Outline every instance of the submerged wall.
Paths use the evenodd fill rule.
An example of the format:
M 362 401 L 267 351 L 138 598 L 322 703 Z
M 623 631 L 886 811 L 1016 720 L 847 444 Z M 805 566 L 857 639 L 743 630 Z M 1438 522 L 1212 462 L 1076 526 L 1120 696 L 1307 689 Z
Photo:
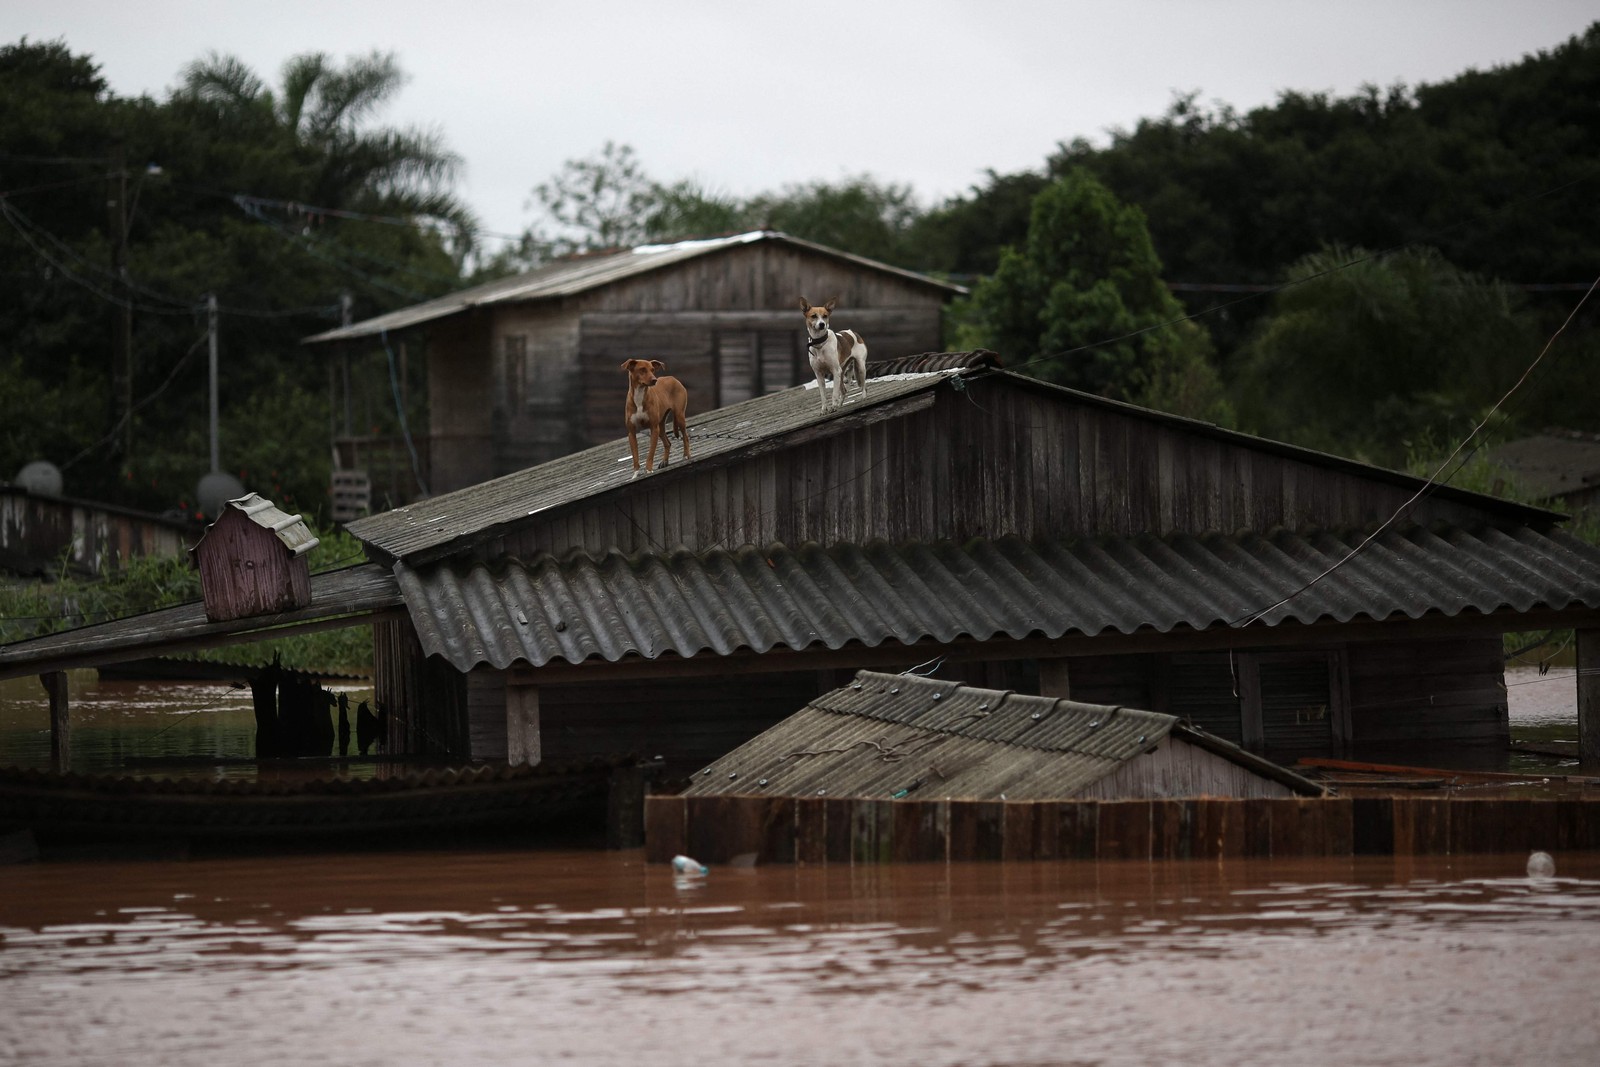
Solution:
M 932 861 L 1100 859 L 1142 860 L 1250 857 L 1496 853 L 1600 849 L 1600 797 L 1566 800 L 1414 798 L 1343 798 L 1037 801 L 898 800 L 820 797 L 650 796 L 645 807 L 647 860 L 662 863 L 681 853 L 712 865 L 753 853 L 758 863 L 870 863 Z

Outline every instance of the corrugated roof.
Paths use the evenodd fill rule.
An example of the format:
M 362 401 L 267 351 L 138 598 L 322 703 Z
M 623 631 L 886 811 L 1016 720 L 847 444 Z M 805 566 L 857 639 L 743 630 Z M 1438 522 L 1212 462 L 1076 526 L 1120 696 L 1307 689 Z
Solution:
M 790 796 L 1007 798 L 1013 800 L 1070 798 L 1172 735 L 1187 743 L 1194 735 L 1176 717 L 1160 713 L 984 689 L 931 678 L 860 671 L 852 685 L 821 695 L 795 714 L 694 775 L 684 795 L 763 794 Z M 1320 786 L 1214 738 L 1207 748 L 1308 795 L 1322 795 Z
M 573 556 L 461 566 L 442 563 L 419 570 L 397 565 L 396 575 L 425 652 L 442 656 L 463 672 L 483 662 L 495 666 L 663 656 L 861 645 L 1059 636 L 1235 625 L 1263 610 L 1266 625 L 1422 616 L 1600 605 L 1600 550 L 1559 532 L 1411 528 L 1386 531 L 1312 588 L 1302 587 L 1361 543 L 1360 534 L 1324 532 L 1153 537 L 1030 543 L 1014 537 L 965 543 L 771 546 L 694 554 Z
M 669 476 L 715 457 L 732 454 L 797 431 L 828 433 L 847 428 L 859 417 L 878 418 L 932 403 L 931 394 L 903 409 L 892 405 L 927 393 L 958 370 L 872 379 L 864 401 L 855 393 L 845 405 L 822 413 L 815 382 L 689 417 L 691 460 L 676 458 L 673 464 L 634 476 L 630 448 L 626 437 L 518 472 L 352 522 L 345 527 L 354 536 L 391 558 L 427 557 L 439 550 L 458 551 L 542 512 L 631 486 L 645 486 L 651 478 Z M 625 383 L 618 373 L 619 397 Z
M 0 679 L 51 670 L 61 670 L 129 660 L 209 644 L 225 644 L 228 637 L 274 627 L 320 620 L 343 615 L 368 615 L 401 606 L 400 593 L 392 574 L 375 564 L 364 564 L 311 576 L 311 603 L 294 611 L 222 622 L 210 622 L 200 601 L 0 646 Z
M 983 349 L 961 352 L 927 352 L 876 362 L 869 363 L 867 369 L 869 380 L 903 374 L 950 370 L 974 371 L 984 369 L 999 369 L 1002 365 L 999 355 L 992 351 Z
M 272 501 L 252 492 L 242 497 L 227 501 L 225 506 L 242 514 L 258 526 L 270 532 L 295 556 L 300 556 L 314 548 L 320 543 L 300 514 L 287 514 L 279 508 Z
M 736 246 L 759 242 L 779 243 L 845 261 L 956 295 L 967 292 L 964 287 L 773 231 L 756 231 L 737 235 L 653 245 L 562 258 L 543 265 L 530 272 L 484 284 L 354 324 L 310 336 L 302 343 L 313 344 L 369 337 L 413 327 L 478 307 L 569 297 L 622 280 Z

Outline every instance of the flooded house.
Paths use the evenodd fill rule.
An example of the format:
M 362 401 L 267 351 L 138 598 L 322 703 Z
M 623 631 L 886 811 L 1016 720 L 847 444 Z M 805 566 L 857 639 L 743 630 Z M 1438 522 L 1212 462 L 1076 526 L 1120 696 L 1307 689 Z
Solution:
M 0 648 L 0 675 L 33 674 L 258 636 L 268 628 L 373 625 L 376 701 L 390 712 L 388 751 L 519 764 L 626 753 L 661 758 L 670 776 L 687 777 L 866 669 L 894 673 L 937 660 L 939 680 L 1167 715 L 1269 760 L 1472 744 L 1499 751 L 1509 738 L 1501 635 L 1513 631 L 1569 627 L 1577 632 L 1580 733 L 1586 746 L 1600 743 L 1600 643 L 1600 551 L 1564 532 L 1559 514 L 1059 387 L 1000 369 L 991 353 L 940 353 L 875 368 L 864 396 L 822 413 L 813 387 L 797 386 L 690 416 L 693 456 L 635 478 L 624 439 L 351 523 L 369 562 L 313 578 L 311 603 L 278 615 L 217 624 L 194 605 Z
M 1560 514 L 1054 386 L 1002 370 L 983 352 L 924 358 L 916 371 L 872 377 L 865 397 L 823 414 L 811 389 L 800 386 L 690 417 L 694 456 L 633 480 L 626 442 L 617 441 L 351 524 L 375 565 L 392 572 L 406 612 L 374 626 L 378 698 L 395 710 L 393 747 L 516 762 L 623 750 L 663 758 L 675 774 L 696 771 L 865 669 L 892 671 L 940 658 L 940 677 L 1021 693 L 1152 710 L 1272 759 L 1469 744 L 1502 749 L 1509 737 L 1501 636 L 1508 631 L 1571 626 L 1587 658 L 1600 646 L 1600 551 L 1563 532 Z M 1595 676 L 1579 674 L 1584 736 L 1596 737 Z
M 864 333 L 875 361 L 904 357 L 939 347 L 943 304 L 966 290 L 947 282 L 769 230 L 725 237 L 616 249 L 557 259 L 526 273 L 488 283 L 309 337 L 305 344 L 333 358 L 372 348 L 422 352 L 427 364 L 429 425 L 406 441 L 345 435 L 334 442 L 341 479 L 359 475 L 373 499 L 400 503 L 465 487 L 614 439 L 621 431 L 620 363 L 638 356 L 662 361 L 689 388 L 691 416 L 811 381 L 798 298 L 839 299 L 839 323 Z

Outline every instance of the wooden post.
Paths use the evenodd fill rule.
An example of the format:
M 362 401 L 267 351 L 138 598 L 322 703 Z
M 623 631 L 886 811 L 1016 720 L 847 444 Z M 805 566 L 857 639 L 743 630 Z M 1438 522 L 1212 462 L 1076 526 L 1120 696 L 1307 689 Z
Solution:
M 1069 671 L 1069 659 L 1063 658 L 1038 659 L 1040 696 L 1059 699 L 1071 699 Z
M 542 758 L 539 693 L 537 687 L 522 685 L 508 685 L 506 693 L 507 757 L 508 764 L 533 766 L 539 764 Z
M 49 697 L 51 729 L 51 754 L 52 768 L 58 772 L 66 772 L 70 767 L 71 756 L 70 750 L 69 691 L 67 675 L 60 671 L 41 673 L 40 680 Z
M 1600 629 L 1581 629 L 1576 631 L 1576 698 L 1578 725 L 1578 745 L 1580 766 L 1586 768 L 1600 765 Z

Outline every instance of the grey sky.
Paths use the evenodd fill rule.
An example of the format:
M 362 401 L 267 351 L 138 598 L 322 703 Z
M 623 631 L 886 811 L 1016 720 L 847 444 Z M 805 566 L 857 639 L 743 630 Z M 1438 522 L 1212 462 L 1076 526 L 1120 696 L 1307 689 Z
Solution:
M 1038 167 L 1058 142 L 1080 136 L 1103 142 L 1106 131 L 1164 111 L 1175 92 L 1192 90 L 1243 109 L 1270 102 L 1285 88 L 1348 94 L 1364 83 L 1434 82 L 1552 48 L 1600 17 L 1593 0 L 1023 0 L 762 4 L 729 0 L 539 2 L 386 0 L 382 3 L 291 0 L 149 0 L 136 4 L 59 0 L 8 0 L 0 9 L 0 41 L 63 39 L 74 52 L 91 54 L 117 94 L 164 96 L 185 64 L 211 50 L 235 54 L 274 83 L 285 58 L 319 49 L 340 57 L 377 49 L 394 51 L 412 80 L 381 122 L 438 128 L 467 164 L 459 191 L 490 231 L 515 232 L 534 219 L 528 191 L 571 158 L 593 155 L 607 139 L 633 146 L 649 174 L 662 181 L 691 177 L 719 191 L 745 195 L 791 183 L 860 174 L 911 185 L 925 204 L 965 191 L 991 168 L 1004 172 Z

